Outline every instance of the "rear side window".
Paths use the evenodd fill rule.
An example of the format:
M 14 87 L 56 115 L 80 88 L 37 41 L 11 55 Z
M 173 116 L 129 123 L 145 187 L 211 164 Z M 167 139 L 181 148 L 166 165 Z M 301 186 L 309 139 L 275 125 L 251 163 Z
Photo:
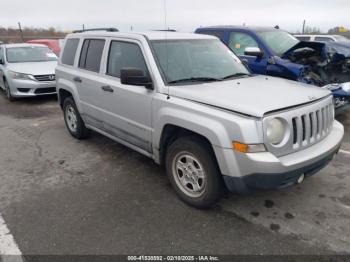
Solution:
M 148 74 L 147 67 L 142 53 L 140 48 L 137 44 L 124 42 L 112 41 L 110 48 L 108 60 L 107 73 L 109 75 L 117 77 L 120 77 L 120 72 L 122 68 L 131 67 L 140 69 L 144 71 L 147 76 Z
M 99 72 L 100 71 L 100 67 L 102 55 L 105 43 L 105 40 L 97 39 L 86 39 L 83 44 L 83 46 L 81 52 L 79 63 L 79 68 L 80 68 L 95 72 Z
M 67 39 L 66 42 L 62 56 L 62 63 L 68 65 L 73 66 L 76 53 L 79 42 L 79 39 Z

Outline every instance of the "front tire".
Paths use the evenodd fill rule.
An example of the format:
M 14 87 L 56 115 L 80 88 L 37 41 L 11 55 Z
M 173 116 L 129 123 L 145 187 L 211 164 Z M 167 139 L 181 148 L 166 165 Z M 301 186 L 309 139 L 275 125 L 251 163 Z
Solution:
M 182 137 L 178 139 L 169 146 L 166 156 L 166 166 L 167 174 L 174 189 L 181 200 L 194 207 L 202 209 L 212 207 L 221 197 L 224 190 L 222 176 L 218 167 L 211 145 L 205 141 L 194 136 L 190 136 L 188 137 Z
M 90 130 L 86 128 L 86 127 L 82 119 L 74 101 L 72 97 L 69 97 L 64 100 L 63 106 L 64 116 L 65 123 L 68 130 L 73 137 L 80 140 L 88 137 L 90 133 Z
M 11 102 L 15 101 L 15 98 L 12 96 L 10 87 L 6 79 L 4 79 L 5 93 L 7 99 Z

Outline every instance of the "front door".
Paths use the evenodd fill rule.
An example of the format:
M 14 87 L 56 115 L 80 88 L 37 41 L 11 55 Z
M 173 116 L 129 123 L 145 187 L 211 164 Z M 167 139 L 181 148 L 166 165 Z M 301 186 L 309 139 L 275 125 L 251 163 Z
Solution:
M 104 93 L 101 97 L 103 108 L 104 129 L 110 134 L 119 138 L 148 152 L 152 150 L 151 140 L 152 136 L 152 120 L 151 115 L 152 101 L 154 90 L 149 90 L 142 86 L 123 85 L 120 81 L 120 72 L 122 68 L 130 67 L 142 69 L 148 76 L 149 74 L 142 50 L 141 45 L 137 42 L 121 40 L 111 40 L 109 44 L 108 56 L 105 62 L 105 76 L 101 88 L 104 88 Z

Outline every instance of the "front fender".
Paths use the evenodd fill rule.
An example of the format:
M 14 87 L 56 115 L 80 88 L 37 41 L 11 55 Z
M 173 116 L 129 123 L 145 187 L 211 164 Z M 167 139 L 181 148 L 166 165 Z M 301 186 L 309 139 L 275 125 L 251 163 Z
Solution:
M 232 147 L 232 145 L 228 134 L 223 124 L 218 121 L 197 114 L 193 112 L 189 112 L 185 111 L 175 108 L 161 108 L 157 113 L 157 120 L 155 123 L 154 127 L 153 144 L 154 148 L 159 150 L 160 146 L 160 139 L 165 126 L 168 125 L 172 125 L 184 128 L 203 136 L 207 138 L 213 146 L 217 146 L 227 148 Z
M 290 61 L 276 56 L 269 59 L 269 63 L 267 67 L 267 74 L 271 76 L 273 76 L 285 78 L 291 80 L 298 81 L 303 82 L 299 80 L 299 78 L 302 74 L 302 72 L 308 68 L 304 66 L 299 64 L 293 63 Z

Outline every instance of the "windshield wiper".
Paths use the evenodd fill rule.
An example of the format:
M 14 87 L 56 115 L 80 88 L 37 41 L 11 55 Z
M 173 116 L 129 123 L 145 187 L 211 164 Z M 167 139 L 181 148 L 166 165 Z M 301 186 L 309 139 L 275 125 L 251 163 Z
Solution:
M 167 83 L 172 84 L 184 82 L 206 82 L 217 81 L 221 81 L 223 80 L 219 78 L 205 77 L 194 77 L 190 78 L 187 78 L 181 79 L 170 81 Z
M 246 76 L 251 76 L 251 74 L 245 73 L 234 73 L 236 74 L 232 74 L 224 77 L 220 79 L 223 80 L 224 80 L 232 78 L 236 78 Z

